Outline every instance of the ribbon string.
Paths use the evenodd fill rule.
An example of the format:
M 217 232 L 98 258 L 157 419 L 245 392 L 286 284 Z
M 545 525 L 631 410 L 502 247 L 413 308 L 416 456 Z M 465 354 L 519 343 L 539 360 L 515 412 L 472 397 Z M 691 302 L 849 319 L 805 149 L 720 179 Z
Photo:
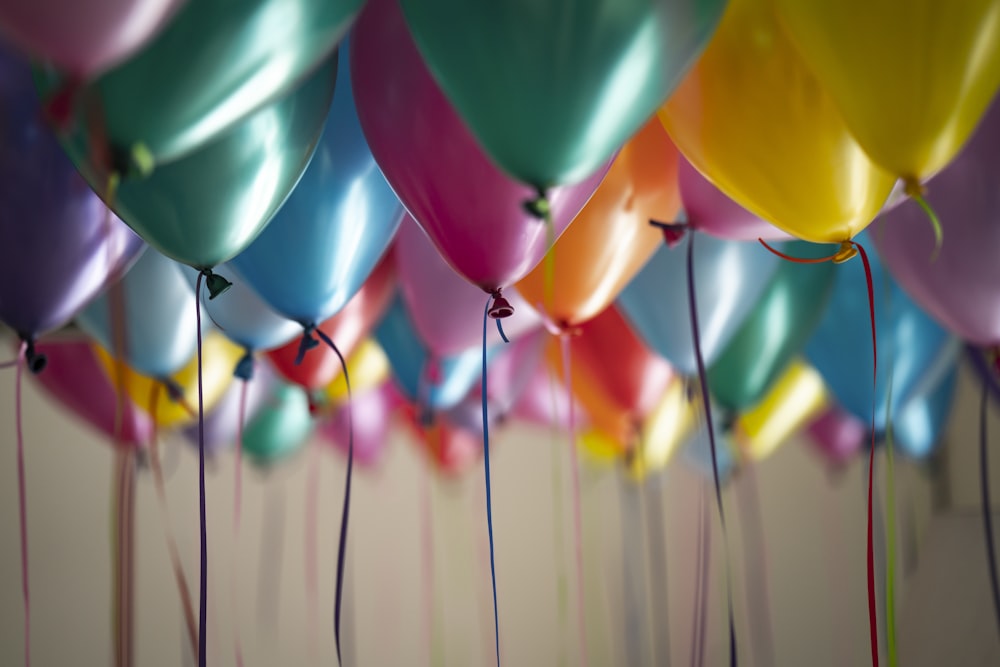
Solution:
M 489 315 L 494 298 L 491 293 L 486 303 L 483 316 L 482 372 L 481 383 L 481 401 L 483 432 L 483 446 L 487 523 L 493 600 L 496 662 L 498 667 L 501 661 L 500 656 L 499 622 L 497 596 L 495 553 L 492 516 L 492 503 L 489 444 L 487 356 L 487 328 Z
M 203 374 L 203 351 L 201 321 L 201 289 L 206 273 L 202 272 L 197 275 L 195 298 L 197 337 L 198 405 L 199 467 L 199 511 L 200 533 L 200 577 L 199 600 L 199 648 L 198 655 L 199 667 L 207 667 L 207 609 L 208 585 L 207 526 L 205 466 L 204 401 Z
M 15 415 L 17 448 L 16 453 L 18 485 L 18 501 L 20 537 L 21 572 L 24 624 L 24 667 L 30 667 L 30 593 L 27 526 L 26 483 L 24 452 L 22 391 L 23 375 L 28 346 L 27 341 L 22 341 L 17 358 L 15 385 Z

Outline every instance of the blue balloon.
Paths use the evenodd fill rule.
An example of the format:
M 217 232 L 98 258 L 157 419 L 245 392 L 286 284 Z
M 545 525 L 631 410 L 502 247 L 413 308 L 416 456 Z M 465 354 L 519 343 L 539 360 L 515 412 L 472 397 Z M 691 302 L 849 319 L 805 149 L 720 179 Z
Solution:
M 951 369 L 931 392 L 924 395 L 914 396 L 902 409 L 900 413 L 892 416 L 894 445 L 897 449 L 907 456 L 920 459 L 926 458 L 935 451 L 950 415 L 956 392 L 958 372 L 957 364 L 953 364 Z
M 374 333 L 376 340 L 386 353 L 398 385 L 406 397 L 413 402 L 422 402 L 427 407 L 439 410 L 451 408 L 462 401 L 476 382 L 481 379 L 482 361 L 482 348 L 472 348 L 456 355 L 435 360 L 436 368 L 430 368 L 431 356 L 417 335 L 401 298 L 398 294 Z M 497 346 L 487 347 L 487 363 L 501 350 Z
M 702 352 L 706 366 L 711 364 L 722 351 L 761 297 L 777 267 L 777 258 L 758 243 L 723 240 L 696 233 L 673 249 L 663 245 L 618 297 L 618 304 L 637 332 L 648 346 L 669 361 L 681 374 L 694 375 L 697 371 L 690 322 L 687 269 L 687 243 L 694 241 L 694 272 Z
M 340 311 L 360 288 L 389 246 L 402 219 L 403 208 L 385 180 L 368 147 L 358 119 L 350 86 L 339 82 L 349 82 L 349 59 L 343 54 L 339 59 L 338 84 L 320 143 L 307 169 L 293 192 L 259 237 L 232 262 L 252 288 L 279 313 L 306 326 L 318 324 Z
M 249 352 L 269 350 L 284 345 L 302 333 L 302 325 L 274 311 L 249 285 L 236 268 L 229 264 L 224 264 L 216 270 L 233 282 L 231 288 L 214 299 L 210 299 L 209 289 L 203 280 L 201 299 L 202 304 L 214 324 L 231 341 L 243 347 Z M 184 269 L 193 290 L 200 272 L 185 265 Z
M 890 383 L 892 379 L 892 414 L 898 414 L 914 396 L 921 396 L 940 384 L 943 377 L 951 371 L 959 350 L 957 341 L 909 298 L 895 282 L 874 254 L 869 252 L 872 272 L 878 351 L 878 376 L 875 388 L 875 432 L 885 431 Z M 870 317 L 866 281 L 862 263 L 859 258 L 839 267 L 828 309 L 805 350 L 806 357 L 823 377 L 832 393 L 845 410 L 870 424 L 872 416 L 873 386 L 873 361 Z M 870 246 L 866 233 L 856 237 L 866 248 Z
M 169 376 L 187 364 L 196 353 L 197 335 L 195 292 L 179 264 L 149 247 L 119 283 L 123 290 L 123 308 L 125 343 L 123 360 L 136 371 L 147 376 L 160 378 Z M 76 321 L 82 330 L 110 352 L 115 352 L 115 340 L 110 291 L 106 291 L 77 316 Z

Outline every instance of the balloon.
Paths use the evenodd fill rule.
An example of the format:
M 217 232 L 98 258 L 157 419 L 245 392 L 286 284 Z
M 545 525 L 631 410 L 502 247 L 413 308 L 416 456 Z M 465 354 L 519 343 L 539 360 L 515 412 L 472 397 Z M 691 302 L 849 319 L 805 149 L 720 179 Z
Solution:
M 779 25 L 769 0 L 731 0 L 718 30 L 696 66 L 659 112 L 660 118 L 680 151 L 722 191 L 760 218 L 801 239 L 818 242 L 844 242 L 869 224 L 886 200 L 895 179 L 874 165 L 854 140 L 831 99 L 803 63 Z
M 613 306 L 581 326 L 578 335 L 569 337 L 571 382 L 574 395 L 586 409 L 592 425 L 626 447 L 631 448 L 643 420 L 654 408 L 664 393 L 673 375 L 670 365 L 650 351 L 629 327 L 625 319 Z M 560 377 L 565 377 L 563 359 L 562 340 L 552 337 L 546 350 L 546 360 Z
M 388 357 L 398 386 L 406 398 L 428 408 L 439 410 L 454 406 L 464 398 L 474 383 L 481 379 L 482 363 L 482 348 L 470 348 L 457 355 L 441 358 L 433 358 L 416 335 L 401 298 L 397 297 L 392 303 L 381 322 L 375 329 L 375 338 Z M 487 349 L 488 361 L 500 350 L 496 345 Z
M 931 0 L 873 3 L 862 0 L 778 0 L 774 6 L 787 32 L 803 58 L 836 103 L 848 127 L 869 156 L 882 167 L 919 188 L 919 181 L 944 167 L 967 140 L 1000 85 L 1000 11 L 995 0 L 967 0 L 952 6 Z
M 0 108 L 3 118 L 0 124 L 0 264 L 0 320 L 28 340 L 62 326 L 110 283 L 119 278 L 143 248 L 141 241 L 120 221 L 111 215 L 75 170 L 42 122 L 28 66 L 0 47 Z
M 751 213 L 731 199 L 697 171 L 684 157 L 680 157 L 678 165 L 678 185 L 684 213 L 688 226 L 696 230 L 719 238 L 735 240 L 756 240 L 761 237 L 767 240 L 786 240 L 788 235 Z
M 215 325 L 230 340 L 249 352 L 269 350 L 287 344 L 302 333 L 301 325 L 277 313 L 248 285 L 239 272 L 230 262 L 222 265 L 218 270 L 232 281 L 232 287 L 225 292 L 224 298 L 212 299 L 207 283 L 202 286 L 201 303 Z M 184 266 L 184 270 L 193 291 L 196 287 L 199 271 Z
M 816 264 L 801 264 L 785 261 L 780 264 L 765 291 L 748 317 L 743 321 L 729 343 L 708 370 L 708 379 L 713 398 L 724 410 L 737 411 L 743 410 L 765 399 L 765 395 L 783 374 L 795 355 L 799 354 L 823 316 L 833 288 L 837 266 L 831 262 Z M 801 242 L 785 246 L 792 256 L 809 257 L 818 247 Z
M 562 430 L 568 429 L 570 401 L 576 400 L 559 379 L 545 365 L 537 365 L 532 368 L 531 375 L 510 412 L 511 418 L 541 426 L 549 426 Z M 588 420 L 583 406 L 575 402 L 574 409 L 574 425 L 578 428 L 586 428 Z M 490 376 L 490 384 L 493 385 L 493 376 Z
M 177 371 L 190 361 L 196 350 L 198 329 L 195 294 L 178 264 L 149 248 L 119 282 L 95 300 L 77 316 L 76 321 L 80 328 L 105 349 L 117 354 L 135 371 L 151 377 L 166 377 Z M 120 290 L 122 348 L 119 353 L 115 334 L 116 320 L 114 293 Z
M 242 444 L 244 453 L 259 465 L 270 465 L 287 458 L 301 448 L 312 433 L 314 425 L 310 411 L 308 397 L 302 388 L 286 384 L 279 387 L 248 424 L 244 430 Z
M 738 417 L 732 436 L 742 454 L 751 460 L 758 461 L 770 456 L 774 451 L 812 420 L 826 407 L 827 399 L 822 377 L 812 368 L 800 361 L 794 361 L 777 380 L 760 402 Z
M 335 92 L 317 152 L 295 189 L 260 237 L 233 261 L 249 284 L 277 311 L 305 326 L 314 325 L 338 313 L 360 288 L 389 246 L 401 220 L 402 207 L 380 172 L 362 134 L 348 80 L 348 64 L 344 57 L 338 67 L 341 84 Z
M 945 327 L 964 339 L 982 345 L 1000 344 L 1000 264 L 996 260 L 1000 244 L 1000 192 L 996 186 L 996 175 L 1000 150 L 1000 102 L 996 102 L 989 110 L 976 134 L 954 162 L 929 183 L 927 199 L 947 225 L 946 237 L 935 259 L 935 238 L 920 208 L 914 201 L 906 201 L 885 215 L 871 235 L 881 258 L 893 276 L 914 300 Z
M 679 377 L 675 377 L 651 414 L 643 423 L 639 438 L 638 445 L 627 459 L 629 474 L 637 480 L 666 467 L 691 433 L 695 425 L 695 414 L 688 399 L 685 382 Z
M 550 251 L 553 259 L 544 261 L 517 284 L 517 288 L 529 302 L 545 311 L 549 319 L 563 327 L 576 325 L 588 320 L 604 310 L 654 253 L 662 242 L 661 231 L 647 223 L 651 219 L 671 221 L 679 210 L 679 197 L 676 186 L 677 166 L 677 151 L 654 117 L 619 153 L 595 194 Z M 546 292 L 550 260 L 554 271 L 551 295 Z
M 207 144 L 262 108 L 287 95 L 332 52 L 364 0 L 199 0 L 186 2 L 162 32 L 138 54 L 71 95 L 68 111 L 73 127 L 65 142 L 76 163 L 101 172 L 109 166 L 117 170 L 143 172 L 176 160 Z M 58 94 L 69 84 L 64 77 L 47 71 L 39 76 L 42 97 Z M 112 160 L 94 163 L 88 145 L 92 139 L 107 147 Z M 260 187 L 275 178 L 273 168 L 262 172 Z M 95 113 L 101 136 L 88 134 L 95 124 Z M 244 152 L 247 162 L 256 159 Z
M 429 424 L 421 423 L 421 415 L 411 410 L 408 421 L 411 432 L 421 450 L 425 452 L 433 466 L 439 471 L 449 476 L 458 476 L 476 465 L 482 455 L 482 436 L 471 432 L 454 425 L 439 417 Z
M 353 430 L 354 455 L 356 464 L 368 467 L 374 467 L 381 461 L 390 437 L 394 414 L 404 401 L 389 381 L 379 386 L 357 394 L 353 399 L 350 407 Z M 340 406 L 332 415 L 319 423 L 318 434 L 334 448 L 346 455 L 349 436 L 346 406 Z
M 116 417 L 118 409 L 118 398 L 114 386 L 105 373 L 93 350 L 91 342 L 81 336 L 65 337 L 60 336 L 38 344 L 37 350 L 48 358 L 47 371 L 35 376 L 44 391 L 113 443 L 119 443 L 127 447 L 142 447 L 151 441 L 153 428 L 149 416 L 128 399 L 122 402 L 120 430 L 116 429 Z
M 941 377 L 953 366 L 959 343 L 925 313 L 893 282 L 876 256 L 870 256 L 875 302 L 875 320 L 878 336 L 878 381 L 875 389 L 875 431 L 882 431 L 885 427 L 891 376 L 892 412 L 897 413 L 911 398 L 938 384 Z M 807 359 L 822 375 L 831 392 L 848 412 L 870 423 L 873 403 L 872 340 L 865 281 L 861 263 L 840 265 L 827 311 L 805 349 Z M 868 234 L 862 234 L 860 240 L 866 244 Z
M 776 257 L 756 243 L 726 241 L 696 234 L 688 241 L 694 243 L 693 264 L 702 353 L 706 364 L 712 364 L 726 346 L 766 289 L 778 265 Z M 681 374 L 694 374 L 697 370 L 690 325 L 686 248 L 681 246 L 672 249 L 664 245 L 621 293 L 617 303 L 644 342 L 669 361 Z
M 9 42 L 33 57 L 50 61 L 67 71 L 72 76 L 88 78 L 122 61 L 142 46 L 167 23 L 182 0 L 100 0 L 83 3 L 73 0 L 36 0 L 29 3 L 16 0 L 6 0 L 0 4 L 0 31 Z
M 320 134 L 335 82 L 335 62 L 335 58 L 322 66 L 304 83 L 286 96 L 259 110 L 183 159 L 162 167 L 146 179 L 125 179 L 117 189 L 113 202 L 116 212 L 148 242 L 169 257 L 198 269 L 208 269 L 229 260 L 253 241 L 293 188 L 308 163 Z M 106 192 L 108 179 L 95 165 L 81 165 L 81 169 L 96 191 Z
M 377 343 L 370 339 L 364 339 L 346 360 L 352 393 L 358 395 L 370 392 L 385 384 L 390 375 L 390 368 L 389 361 L 385 353 Z M 339 407 L 348 399 L 347 383 L 342 372 L 323 390 L 324 397 L 327 403 Z
M 578 0 L 570 6 L 558 0 L 524 0 L 499 3 L 483 0 L 399 0 L 420 50 L 449 99 L 493 159 L 509 174 L 539 188 L 580 181 L 593 172 L 646 121 L 674 89 L 708 41 L 725 8 L 726 0 Z
M 869 435 L 868 423 L 854 416 L 835 405 L 831 405 L 808 425 L 807 430 L 817 450 L 828 462 L 838 466 L 845 465 L 861 451 Z
M 407 214 L 400 228 L 394 254 L 399 273 L 402 296 L 419 337 L 433 354 L 439 356 L 453 355 L 482 343 L 481 312 L 486 302 L 482 290 L 466 281 L 445 262 L 423 230 Z M 541 327 L 541 320 L 537 313 L 514 289 L 504 293 L 513 308 L 514 314 L 504 320 L 503 328 L 507 336 L 512 340 L 531 330 Z M 489 345 L 502 343 L 496 327 L 489 327 Z
M 344 309 L 318 326 L 328 336 L 334 341 L 346 359 L 382 317 L 394 296 L 396 287 L 395 270 L 391 256 L 387 256 L 372 273 L 367 281 Z M 297 364 L 301 341 L 293 341 L 281 347 L 268 352 L 267 357 L 271 363 L 285 379 L 310 391 L 321 390 L 330 385 L 341 372 L 340 362 L 335 353 L 327 346 L 321 345 L 311 350 Z
M 604 174 L 603 170 L 576 186 L 555 189 L 548 193 L 552 222 L 551 230 L 523 208 L 522 203 L 537 196 L 534 190 L 511 179 L 490 161 L 435 83 L 410 37 L 396 0 L 372 0 L 360 15 L 351 38 L 351 78 L 362 128 L 377 162 L 397 195 L 449 264 L 468 281 L 488 291 L 512 285 L 540 262 L 548 245 L 548 235 L 556 239 L 591 196 Z M 402 104 L 407 112 L 399 113 Z
M 246 400 L 243 427 L 258 413 L 280 385 L 280 381 L 274 371 L 263 364 L 251 379 L 231 382 L 215 406 L 204 417 L 204 439 L 206 454 L 211 456 L 236 444 L 241 430 L 240 417 L 240 405 L 245 390 Z M 196 448 L 199 444 L 199 427 L 196 421 L 183 429 L 183 436 Z
M 123 387 L 130 400 L 153 417 L 155 423 L 161 428 L 167 429 L 189 423 L 197 419 L 198 393 L 198 359 L 194 357 L 181 369 L 168 378 L 171 387 L 176 390 L 180 400 L 172 397 L 163 380 L 141 375 L 122 362 L 116 360 L 99 345 L 94 344 L 92 348 L 107 376 L 116 387 Z M 221 334 L 211 333 L 204 338 L 202 377 L 205 413 L 209 413 L 222 397 L 233 380 L 233 369 L 241 355 L 240 349 L 228 341 Z
M 952 411 L 956 390 L 958 372 L 956 364 L 941 379 L 938 385 L 925 395 L 915 396 L 893 417 L 893 437 L 895 447 L 904 454 L 912 458 L 923 459 L 929 457 L 942 442 L 942 437 Z

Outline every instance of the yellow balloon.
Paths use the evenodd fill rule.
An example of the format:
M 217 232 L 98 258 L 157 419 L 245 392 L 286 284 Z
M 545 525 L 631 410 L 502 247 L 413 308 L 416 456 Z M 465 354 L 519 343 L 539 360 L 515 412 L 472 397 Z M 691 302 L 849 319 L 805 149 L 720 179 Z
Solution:
M 115 359 L 99 345 L 93 344 L 94 351 L 108 376 L 117 388 L 120 377 L 126 393 L 135 405 L 152 415 L 159 428 L 171 428 L 187 424 L 196 420 L 198 403 L 198 361 L 196 355 L 180 370 L 169 378 L 181 391 L 182 401 L 173 401 L 162 387 L 161 381 L 137 373 L 121 361 Z M 235 367 L 243 354 L 243 350 L 220 334 L 213 332 L 206 336 L 203 343 L 203 365 L 202 376 L 205 412 L 209 412 L 222 397 L 232 380 Z M 155 397 L 155 405 L 150 404 Z
M 380 386 L 389 376 L 390 370 L 389 361 L 382 348 L 374 341 L 370 339 L 365 339 L 346 360 L 352 391 L 358 393 Z M 338 373 L 337 377 L 324 389 L 324 397 L 329 404 L 338 405 L 347 400 L 347 388 L 343 373 Z
M 577 442 L 581 455 L 582 460 L 596 467 L 608 467 L 622 457 L 623 445 L 617 442 L 614 437 L 597 429 L 591 428 L 578 435 Z
M 734 428 L 734 438 L 742 454 L 751 460 L 760 460 L 767 457 L 825 408 L 827 401 L 827 396 L 823 380 L 817 371 L 800 360 L 791 365 L 763 399 L 749 411 L 740 416 Z
M 779 25 L 770 0 L 731 0 L 717 31 L 700 60 L 660 111 L 658 116 L 680 150 L 692 164 L 735 201 L 762 218 L 797 237 L 814 242 L 844 242 L 869 225 L 889 195 L 895 179 L 875 165 L 854 140 L 833 101 L 806 66 Z M 842 33 L 850 43 L 852 30 Z
M 1000 0 L 776 0 L 776 11 L 795 45 L 837 104 L 848 126 L 863 148 L 881 167 L 906 180 L 911 188 L 946 165 L 969 138 L 1000 85 Z
M 637 448 L 628 460 L 628 472 L 633 479 L 640 480 L 649 474 L 665 468 L 681 445 L 691 433 L 695 422 L 695 413 L 688 398 L 684 380 L 676 376 L 656 407 L 643 423 Z

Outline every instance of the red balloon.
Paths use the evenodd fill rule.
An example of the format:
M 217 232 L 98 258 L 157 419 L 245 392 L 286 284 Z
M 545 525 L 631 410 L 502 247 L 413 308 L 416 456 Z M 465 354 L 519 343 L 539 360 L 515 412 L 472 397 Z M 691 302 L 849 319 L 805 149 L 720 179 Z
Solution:
M 390 303 L 396 288 L 396 274 L 391 252 L 385 256 L 359 291 L 341 311 L 318 326 L 337 346 L 346 359 L 382 317 Z M 338 376 L 341 371 L 340 361 L 332 350 L 323 344 L 309 351 L 299 364 L 295 364 L 299 351 L 300 341 L 296 339 L 282 347 L 266 352 L 267 357 L 278 372 L 289 381 L 311 391 L 324 388 Z

